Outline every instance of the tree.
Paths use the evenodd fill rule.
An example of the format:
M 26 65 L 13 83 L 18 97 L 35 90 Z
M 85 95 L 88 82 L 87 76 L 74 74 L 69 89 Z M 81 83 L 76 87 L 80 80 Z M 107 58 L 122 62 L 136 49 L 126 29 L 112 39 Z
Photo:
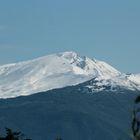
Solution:
M 13 132 L 11 129 L 7 128 L 6 129 L 6 136 L 4 137 L 0 137 L 0 140 L 32 140 L 30 139 L 23 138 L 25 137 L 24 134 L 23 134 L 20 132 Z
M 132 128 L 133 136 L 138 140 L 140 140 L 140 96 L 139 96 L 135 99 L 135 103 L 133 104 L 135 104 L 133 112 Z
M 59 137 L 54 140 L 62 140 L 62 138 L 59 138 Z

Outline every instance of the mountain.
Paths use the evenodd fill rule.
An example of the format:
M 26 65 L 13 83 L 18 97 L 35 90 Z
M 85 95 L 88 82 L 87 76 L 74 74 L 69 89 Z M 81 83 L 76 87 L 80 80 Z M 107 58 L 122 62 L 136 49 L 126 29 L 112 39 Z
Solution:
M 134 101 L 139 94 L 140 84 L 140 74 L 125 74 L 120 72 L 108 64 L 98 60 L 89 58 L 84 56 L 80 56 L 74 52 L 66 52 L 62 53 L 54 54 L 38 58 L 33 60 L 0 66 L 0 124 L 1 128 L 8 127 L 16 131 L 20 131 L 26 134 L 30 138 L 34 140 L 52 140 L 57 137 L 61 137 L 65 140 L 133 140 L 132 131 L 132 125 L 134 106 L 135 108 Z
M 92 90 L 97 81 L 94 79 L 91 80 L 86 82 L 78 85 L 57 89 L 52 90 L 45 92 L 38 93 L 28 96 L 19 97 L 10 99 L 0 99 L 0 123 L 1 129 L 7 127 L 14 129 L 12 130 L 20 131 L 26 134 L 26 136 L 35 140 L 53 140 L 57 137 L 62 137 L 63 140 L 133 140 L 131 127 L 132 123 L 132 118 L 134 103 L 135 98 L 140 94 L 135 91 L 125 89 L 121 87 L 115 87 L 114 91 L 109 89 L 112 88 L 108 85 L 104 86 L 104 90 L 96 92 Z
M 79 56 L 77 53 L 73 52 L 66 52 L 62 53 L 54 54 L 28 61 L 11 64 L 4 65 L 0 66 L 0 98 L 8 98 L 15 97 L 23 95 L 28 95 L 39 92 L 43 91 L 47 91 L 52 89 L 66 87 L 66 86 L 75 85 L 84 82 L 93 78 L 96 78 L 96 84 L 94 88 L 95 92 L 103 90 L 103 85 L 108 85 L 112 86 L 112 90 L 115 86 L 120 86 L 128 88 L 132 90 L 134 90 L 140 87 L 140 76 L 134 75 L 129 75 L 123 74 L 111 66 L 104 62 L 95 59 L 91 59 L 87 57 L 83 56 Z

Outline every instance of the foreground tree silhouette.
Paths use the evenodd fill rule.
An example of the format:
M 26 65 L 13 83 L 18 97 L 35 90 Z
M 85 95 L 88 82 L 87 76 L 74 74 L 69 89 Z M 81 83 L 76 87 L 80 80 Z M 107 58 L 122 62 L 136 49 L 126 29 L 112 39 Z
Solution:
M 19 132 L 15 132 L 8 128 L 6 128 L 6 136 L 5 137 L 1 137 L 0 135 L 0 140 L 31 140 L 33 139 L 23 138 L 25 137 L 23 133 Z M 64 140 L 62 138 L 58 137 L 54 140 Z
M 7 128 L 6 128 L 6 136 L 5 137 L 1 137 L 0 135 L 0 140 L 30 140 L 32 139 L 28 139 L 24 138 L 24 134 L 23 134 L 20 132 L 13 132 L 11 129 Z
M 62 138 L 57 138 L 54 140 L 62 140 Z
M 135 100 L 135 104 L 133 112 L 132 128 L 132 130 L 134 137 L 138 140 L 140 140 L 140 96 L 138 96 Z

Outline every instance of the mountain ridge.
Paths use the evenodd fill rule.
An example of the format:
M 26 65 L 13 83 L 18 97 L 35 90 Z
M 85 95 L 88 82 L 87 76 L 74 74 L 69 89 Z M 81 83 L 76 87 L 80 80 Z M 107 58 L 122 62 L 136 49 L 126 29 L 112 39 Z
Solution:
M 134 90 L 134 88 L 139 88 L 140 84 L 138 83 L 139 79 L 140 78 L 136 79 L 137 75 L 136 74 L 135 79 L 132 75 L 128 76 L 124 74 L 123 74 L 105 62 L 94 59 L 91 59 L 85 56 L 81 56 L 76 53 L 72 51 L 68 52 L 65 52 L 54 54 L 49 55 L 37 58 L 33 60 L 26 61 L 10 64 L 8 64 L 0 66 L 0 98 L 4 98 L 15 97 L 23 95 L 28 95 L 39 92 L 44 91 L 50 90 L 55 88 L 59 88 L 67 86 L 74 85 L 87 81 L 95 77 L 98 82 L 96 86 L 100 85 L 109 84 L 113 86 L 117 86 L 119 85 Z M 101 87 L 99 90 L 103 89 Z M 97 92 L 97 89 L 94 90 Z

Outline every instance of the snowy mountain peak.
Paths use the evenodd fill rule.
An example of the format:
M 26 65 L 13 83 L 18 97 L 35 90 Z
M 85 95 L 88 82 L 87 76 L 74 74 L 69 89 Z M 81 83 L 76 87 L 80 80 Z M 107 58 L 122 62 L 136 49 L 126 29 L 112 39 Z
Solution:
M 83 69 L 85 65 L 85 63 L 86 57 L 84 56 L 80 56 L 75 52 L 69 51 L 71 52 L 67 52 L 59 53 L 58 56 L 60 56 L 60 57 L 65 59 L 71 64 L 76 64 L 74 65 L 78 66 Z
M 110 78 L 110 76 L 117 76 L 121 74 L 118 70 L 115 69 L 111 66 L 104 62 L 96 60 L 97 59 L 91 59 L 85 56 L 81 56 L 74 52 L 63 52 L 65 53 L 60 53 L 57 55 L 64 59 L 68 61 L 68 63 L 79 68 L 83 70 L 83 74 L 87 75 L 91 75 L 95 77 L 99 77 Z
M 66 51 L 68 52 L 64 52 L 58 53 L 58 56 L 63 57 L 69 59 L 73 58 L 77 59 L 79 56 L 76 52 L 70 51 Z
M 120 72 L 105 62 L 94 59 L 91 59 L 87 57 L 78 55 L 77 53 L 73 52 L 64 52 L 62 53 L 54 54 L 42 57 L 32 60 L 17 63 L 0 66 L 0 98 L 16 97 L 16 96 L 33 94 L 41 91 L 45 91 L 56 88 L 59 88 L 71 85 L 75 85 L 84 82 L 93 78 L 95 78 L 98 82 L 98 86 L 100 83 L 105 84 L 103 83 L 122 85 L 124 84 L 127 88 L 127 85 L 131 85 L 129 79 L 124 76 L 124 79 Z M 104 81 L 105 82 L 100 82 L 100 81 Z M 132 79 L 131 77 L 131 81 L 132 83 Z

